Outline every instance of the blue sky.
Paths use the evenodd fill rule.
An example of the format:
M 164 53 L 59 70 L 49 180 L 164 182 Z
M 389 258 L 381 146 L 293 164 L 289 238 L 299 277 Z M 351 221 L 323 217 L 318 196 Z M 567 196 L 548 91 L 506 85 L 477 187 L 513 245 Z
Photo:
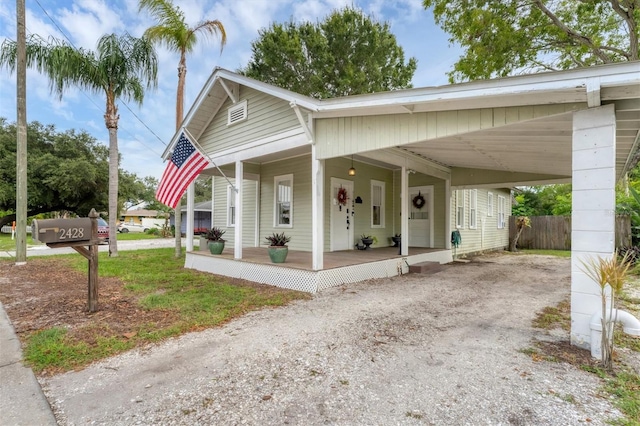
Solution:
M 203 40 L 187 60 L 188 68 L 185 99 L 185 114 L 216 65 L 233 71 L 246 65 L 251 55 L 251 42 L 257 38 L 259 29 L 267 27 L 273 22 L 322 20 L 331 10 L 352 4 L 378 20 L 388 22 L 407 58 L 412 56 L 418 58 L 418 67 L 413 80 L 414 88 L 447 84 L 446 74 L 460 55 L 460 50 L 449 45 L 447 37 L 434 22 L 432 14 L 421 6 L 421 0 L 372 0 L 368 1 L 324 0 L 173 0 L 181 7 L 190 25 L 205 19 L 219 19 L 226 28 L 227 43 L 221 54 L 219 42 Z M 146 129 L 124 105 L 119 105 L 120 118 L 118 135 L 120 152 L 122 157 L 121 167 L 140 176 L 160 177 L 164 168 L 160 155 L 173 135 L 175 123 L 175 94 L 177 82 L 177 55 L 159 48 L 159 82 L 156 92 L 147 92 L 142 108 L 130 102 L 129 107 L 153 132 Z M 60 28 L 75 46 L 93 50 L 101 34 L 126 32 L 139 37 L 153 22 L 146 13 L 138 13 L 138 0 L 26 0 L 27 33 L 63 38 Z M 104 97 L 91 95 L 73 88 L 67 91 L 62 100 L 50 94 L 48 80 L 33 70 L 27 70 L 27 120 L 55 125 L 58 130 L 81 129 L 91 133 L 98 141 L 107 144 L 108 136 L 103 117 L 105 106 Z M 15 75 L 0 69 L 0 115 L 12 122 L 16 120 L 15 102 L 16 98 Z M 0 39 L 16 38 L 15 0 L 0 0 Z

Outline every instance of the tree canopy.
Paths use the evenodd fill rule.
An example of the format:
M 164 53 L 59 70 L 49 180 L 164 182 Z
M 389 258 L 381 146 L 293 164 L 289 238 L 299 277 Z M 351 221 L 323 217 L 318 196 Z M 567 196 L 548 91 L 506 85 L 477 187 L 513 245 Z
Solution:
M 638 60 L 638 44 L 640 17 L 640 0 L 591 0 L 569 1 L 519 0 L 423 0 L 424 8 L 432 8 L 435 20 L 450 37 L 449 41 L 460 45 L 465 51 L 449 74 L 451 82 L 506 76 L 523 71 L 558 70 L 616 62 Z
M 28 207 L 28 216 L 56 211 L 68 211 L 85 217 L 92 208 L 102 212 L 107 209 L 108 171 L 108 148 L 97 143 L 95 138 L 83 131 L 77 132 L 73 130 L 58 133 L 52 125 L 45 126 L 37 122 L 30 122 L 28 126 Z M 0 210 L 13 212 L 16 204 L 16 126 L 7 122 L 5 118 L 0 118 Z M 0 226 L 14 220 L 14 213 L 0 217 Z
M 298 24 L 292 21 L 285 23 L 273 23 L 269 28 L 260 30 L 258 39 L 252 42 L 252 56 L 247 66 L 240 71 L 245 75 L 292 91 L 319 99 L 407 88 L 411 87 L 411 80 L 417 66 L 416 58 L 411 58 L 405 63 L 404 51 L 398 44 L 387 23 L 380 23 L 356 9 L 348 7 L 331 13 L 321 22 L 314 23 L 306 22 Z

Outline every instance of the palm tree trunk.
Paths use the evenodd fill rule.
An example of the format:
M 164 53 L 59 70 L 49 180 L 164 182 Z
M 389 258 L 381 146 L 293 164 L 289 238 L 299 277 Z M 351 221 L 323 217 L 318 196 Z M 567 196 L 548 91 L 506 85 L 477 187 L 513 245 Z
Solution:
M 118 199 L 119 171 L 119 155 L 118 148 L 117 129 L 119 116 L 117 113 L 117 107 L 114 100 L 107 96 L 107 112 L 105 115 L 105 121 L 109 134 L 109 177 L 108 200 L 109 244 L 109 256 L 114 257 L 118 257 L 117 246 L 117 235 L 116 226 L 118 215 Z

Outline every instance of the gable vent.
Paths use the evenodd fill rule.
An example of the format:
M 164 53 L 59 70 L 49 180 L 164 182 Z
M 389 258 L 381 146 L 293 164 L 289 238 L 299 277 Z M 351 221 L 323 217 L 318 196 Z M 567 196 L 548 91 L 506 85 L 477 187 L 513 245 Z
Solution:
M 233 106 L 228 109 L 228 120 L 227 124 L 230 125 L 243 121 L 247 119 L 247 99 Z

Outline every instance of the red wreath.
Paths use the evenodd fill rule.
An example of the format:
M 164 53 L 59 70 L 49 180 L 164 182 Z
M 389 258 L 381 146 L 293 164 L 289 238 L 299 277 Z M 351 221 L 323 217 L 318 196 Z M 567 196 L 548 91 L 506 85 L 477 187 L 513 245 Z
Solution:
M 337 197 L 339 205 L 346 205 L 347 201 L 347 192 L 345 188 L 340 187 L 338 191 Z

